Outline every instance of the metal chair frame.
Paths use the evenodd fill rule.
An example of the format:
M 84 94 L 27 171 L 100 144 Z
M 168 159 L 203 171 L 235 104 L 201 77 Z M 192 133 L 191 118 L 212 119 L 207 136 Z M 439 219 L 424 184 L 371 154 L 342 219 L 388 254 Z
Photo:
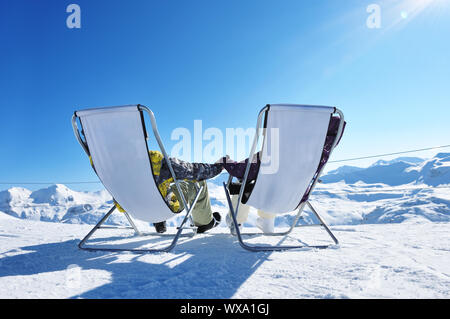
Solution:
M 109 210 L 86 236 L 82 239 L 78 245 L 79 249 L 90 251 L 128 252 L 145 253 L 167 252 L 173 249 L 176 245 L 180 237 L 192 237 L 196 235 L 197 229 L 194 225 L 191 213 L 196 204 L 202 190 L 203 186 L 196 185 L 197 192 L 194 201 L 189 206 L 179 184 L 179 181 L 176 177 L 172 166 L 158 131 L 156 121 L 154 114 L 148 107 L 141 105 L 137 105 L 137 110 L 141 112 L 145 112 L 149 115 L 153 133 L 166 161 L 171 175 L 177 188 L 178 192 L 181 196 L 181 200 L 185 207 L 186 213 L 181 223 L 177 228 L 176 234 L 160 234 L 155 232 L 145 233 L 139 231 L 136 225 L 128 212 L 123 212 L 128 220 L 130 227 L 102 226 L 116 209 L 115 204 Z M 148 236 L 169 237 L 174 236 L 172 241 L 167 247 L 152 249 L 134 249 L 87 247 L 86 243 L 93 234 L 100 229 L 106 229 L 133 229 L 136 236 Z M 89 148 L 86 141 L 82 139 L 77 122 L 77 117 L 76 111 L 72 117 L 72 125 L 75 136 L 87 155 L 90 156 Z M 191 234 L 181 234 L 186 229 L 192 230 Z M 184 226 L 189 218 L 191 227 Z M 143 123 L 143 128 L 146 133 L 145 127 Z
M 295 228 L 300 227 L 316 226 L 323 227 L 336 245 L 340 243 L 323 219 L 314 208 L 308 200 L 299 205 L 296 216 L 292 224 L 288 230 L 284 232 L 275 232 L 270 234 L 256 233 L 241 233 L 240 228 L 239 230 L 237 219 L 239 208 L 244 192 L 245 185 L 246 185 L 250 169 L 251 161 L 255 153 L 261 133 L 261 125 L 263 117 L 271 107 L 268 103 L 259 113 L 256 128 L 256 132 L 250 153 L 248 159 L 247 164 L 242 182 L 236 207 L 233 207 L 228 188 L 234 177 L 230 176 L 227 183 L 223 183 L 234 227 L 235 227 L 240 246 L 247 250 L 256 252 L 261 251 L 279 251 L 309 247 L 314 248 L 322 249 L 330 247 L 330 245 L 316 245 L 312 246 L 300 245 L 276 245 L 272 246 L 252 245 L 248 244 L 243 240 L 243 236 L 252 236 L 256 235 L 273 236 L 288 236 Z M 319 224 L 297 225 L 297 223 L 301 216 L 306 205 L 313 213 L 319 221 Z M 342 133 L 344 125 L 344 114 L 335 106 L 333 114 L 337 114 L 340 118 L 340 123 L 336 137 L 330 151 L 330 155 L 337 144 Z M 312 192 L 322 173 L 324 168 L 324 166 L 313 177 L 310 193 Z M 301 106 L 309 106 L 307 105 L 298 105 Z

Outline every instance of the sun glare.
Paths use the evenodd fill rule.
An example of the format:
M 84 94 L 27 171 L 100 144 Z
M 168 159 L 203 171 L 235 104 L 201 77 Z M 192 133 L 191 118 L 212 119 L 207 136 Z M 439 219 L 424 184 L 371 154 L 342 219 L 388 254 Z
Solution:
M 429 9 L 433 9 L 433 13 L 439 14 L 439 11 L 442 11 L 443 7 L 449 3 L 449 0 L 406 0 L 396 1 L 388 0 L 383 3 L 382 7 L 387 9 L 388 16 L 391 18 L 387 20 L 391 22 L 385 26 L 385 31 L 386 31 L 392 28 L 404 26 L 426 10 Z
M 434 0 L 405 0 L 405 8 L 407 15 L 408 16 L 412 18 L 419 14 L 428 7 L 434 2 L 437 2 Z

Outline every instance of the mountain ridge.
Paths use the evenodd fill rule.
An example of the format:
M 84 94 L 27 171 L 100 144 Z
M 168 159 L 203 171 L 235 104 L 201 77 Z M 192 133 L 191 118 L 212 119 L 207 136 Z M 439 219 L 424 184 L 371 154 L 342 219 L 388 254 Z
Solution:
M 432 158 L 419 162 L 417 158 L 401 158 L 389 161 L 378 161 L 369 167 L 343 166 L 323 176 L 310 198 L 322 206 L 322 215 L 332 224 L 395 223 L 408 220 L 425 221 L 450 221 L 450 188 L 441 187 L 450 184 L 450 153 L 440 153 Z M 17 218 L 77 224 L 95 224 L 112 206 L 112 199 L 106 190 L 95 192 L 81 192 L 73 190 L 62 184 L 57 184 L 33 191 L 20 187 L 13 187 L 0 192 L 0 212 Z M 224 216 L 228 210 L 222 183 L 228 179 L 228 175 L 224 173 L 208 181 L 209 194 L 213 211 L 218 211 Z M 128 224 L 123 214 L 113 214 L 107 223 L 114 224 Z M 277 216 L 276 225 L 289 225 L 293 219 L 293 214 Z M 302 223 L 314 221 L 314 216 L 305 212 Z M 251 214 L 246 225 L 254 223 L 255 214 Z M 178 216 L 168 224 L 173 225 L 178 222 Z
M 354 166 L 343 166 L 326 174 L 320 178 L 323 183 L 334 183 L 342 181 L 348 184 L 353 184 L 359 182 L 363 182 L 368 184 L 381 183 L 393 186 L 412 183 L 420 184 L 421 183 L 431 186 L 436 186 L 450 183 L 450 153 L 439 153 L 431 159 L 419 161 L 419 158 L 407 158 L 403 157 L 389 161 L 385 161 L 381 160 L 376 162 L 367 168 L 362 168 Z

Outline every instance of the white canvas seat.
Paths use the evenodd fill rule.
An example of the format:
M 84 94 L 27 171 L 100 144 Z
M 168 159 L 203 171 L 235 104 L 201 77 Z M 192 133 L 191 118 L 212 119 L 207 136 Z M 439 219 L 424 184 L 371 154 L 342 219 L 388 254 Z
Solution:
M 249 157 L 253 158 L 260 134 L 262 119 L 265 115 L 264 128 L 264 138 L 260 155 L 261 164 L 252 190 L 245 203 L 260 210 L 274 214 L 288 213 L 298 209 L 297 216 L 288 232 L 276 233 L 271 235 L 285 235 L 291 232 L 295 226 L 305 205 L 309 207 L 320 221 L 319 225 L 324 227 L 336 243 L 338 242 L 323 220 L 317 213 L 307 199 L 319 177 L 326 161 L 342 135 L 344 122 L 343 113 L 334 107 L 277 104 L 269 105 L 262 109 L 258 116 L 257 131 Z M 251 162 L 250 160 L 247 165 L 238 200 L 236 207 L 232 207 L 228 189 L 226 183 L 224 185 L 233 219 L 236 226 L 236 217 L 243 197 Z M 339 117 L 339 128 L 325 160 L 323 156 L 328 131 L 331 119 L 335 116 Z M 236 228 L 238 237 L 243 247 L 250 250 L 278 250 L 303 247 L 304 246 L 251 246 L 244 243 L 238 226 Z
M 144 123 L 144 112 L 149 114 L 154 134 L 156 139 L 165 158 L 168 158 L 156 127 L 156 123 L 153 113 L 146 107 L 139 105 L 87 109 L 75 112 L 72 121 L 75 134 L 78 140 L 90 158 L 93 168 L 106 189 L 125 212 L 124 213 L 137 234 L 141 234 L 135 224 L 133 218 L 152 223 L 162 222 L 174 216 L 174 214 L 164 200 L 157 186 L 153 176 L 146 138 L 147 134 Z M 172 249 L 178 238 L 194 204 L 190 208 L 186 203 L 182 192 L 180 191 L 183 203 L 188 208 L 186 216 L 175 237 L 172 245 L 164 249 L 159 249 L 154 251 L 168 250 Z M 84 247 L 86 241 L 106 220 L 117 206 L 113 206 L 109 213 L 105 216 L 93 230 L 80 244 L 80 248 L 89 249 Z M 167 162 L 177 187 L 179 185 L 169 161 Z M 79 119 L 82 129 L 83 141 L 77 126 L 77 118 Z

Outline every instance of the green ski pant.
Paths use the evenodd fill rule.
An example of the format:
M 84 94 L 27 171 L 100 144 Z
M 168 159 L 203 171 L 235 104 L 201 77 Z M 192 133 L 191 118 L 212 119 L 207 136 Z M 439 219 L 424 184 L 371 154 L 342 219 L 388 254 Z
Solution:
M 195 205 L 192 210 L 192 215 L 195 226 L 199 226 L 206 225 L 210 223 L 212 219 L 212 213 L 206 180 L 201 182 L 197 182 L 199 186 L 203 188 Z M 197 193 L 196 182 L 192 181 L 185 180 L 181 180 L 179 183 L 181 189 L 189 206 L 191 206 L 194 200 Z M 170 187 L 176 196 L 180 204 L 180 211 L 185 208 L 180 195 L 175 184 L 172 184 Z

